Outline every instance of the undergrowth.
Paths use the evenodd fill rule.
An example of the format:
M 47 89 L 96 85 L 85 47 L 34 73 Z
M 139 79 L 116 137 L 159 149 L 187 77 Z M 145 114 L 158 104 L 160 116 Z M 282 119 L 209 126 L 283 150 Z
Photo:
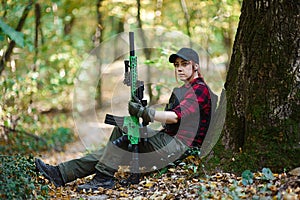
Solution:
M 23 156 L 19 155 L 11 156 L 5 156 L 1 155 L 0 158 L 0 198 L 3 199 L 46 199 L 48 196 L 48 185 L 44 182 L 39 182 L 37 172 L 36 174 L 34 160 L 33 156 Z
M 48 194 L 49 185 L 44 182 L 43 179 L 39 179 L 35 167 L 33 154 L 41 151 L 53 149 L 57 151 L 62 151 L 67 143 L 73 141 L 74 136 L 70 128 L 58 127 L 60 128 L 49 130 L 35 138 L 23 131 L 8 132 L 7 138 L 1 137 L 0 153 L 0 199 L 47 199 L 49 195 Z

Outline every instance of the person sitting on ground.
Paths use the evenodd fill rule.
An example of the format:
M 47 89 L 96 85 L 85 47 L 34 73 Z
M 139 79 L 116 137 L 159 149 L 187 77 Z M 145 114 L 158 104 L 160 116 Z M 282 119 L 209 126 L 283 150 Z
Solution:
M 167 105 L 164 111 L 156 110 L 150 107 L 144 107 L 138 103 L 132 102 L 128 102 L 128 110 L 131 115 L 141 117 L 144 121 L 149 122 L 159 121 L 165 124 L 161 130 L 152 130 L 148 128 L 149 136 L 146 143 L 139 145 L 139 154 L 154 152 L 159 152 L 159 154 L 154 154 L 153 158 L 147 158 L 139 162 L 143 164 L 147 162 L 152 164 L 163 160 L 157 156 L 164 156 L 166 165 L 168 164 L 170 155 L 175 155 L 180 156 L 188 149 L 192 147 L 200 147 L 206 135 L 209 126 L 211 115 L 211 100 L 209 90 L 200 72 L 199 61 L 199 56 L 195 50 L 188 48 L 182 48 L 176 53 L 170 55 L 169 62 L 174 64 L 176 79 L 178 78 L 183 82 L 183 86 L 174 89 Z M 35 159 L 36 169 L 46 178 L 53 182 L 56 187 L 63 186 L 68 183 L 80 178 L 95 174 L 92 180 L 84 184 L 78 185 L 78 190 L 95 190 L 100 187 L 107 188 L 113 188 L 116 182 L 114 175 L 120 165 L 128 164 L 131 158 L 126 158 L 129 156 L 124 156 L 124 152 L 128 152 L 128 145 L 121 148 L 116 147 L 112 142 L 123 135 L 122 128 L 116 126 L 113 130 L 106 146 L 94 152 L 77 159 L 70 160 L 59 164 L 55 166 L 46 164 L 39 158 Z

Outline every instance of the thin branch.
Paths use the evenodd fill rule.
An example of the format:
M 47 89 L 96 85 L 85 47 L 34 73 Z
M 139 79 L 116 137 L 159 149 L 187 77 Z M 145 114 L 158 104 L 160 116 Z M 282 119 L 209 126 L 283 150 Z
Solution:
M 1 58 L 0 63 L 0 76 L 4 70 L 5 64 L 10 58 L 14 48 L 16 44 L 15 41 L 12 40 L 9 44 L 9 45 L 3 57 Z M 27 5 L 23 11 L 22 16 L 20 19 L 16 29 L 16 31 L 21 31 L 24 25 L 29 12 L 30 11 L 32 7 L 33 1 L 30 1 L 28 5 Z
M 8 131 L 16 133 L 21 133 L 33 138 L 38 141 L 42 141 L 46 146 L 48 146 L 47 141 L 43 138 L 31 133 L 25 132 L 27 131 L 18 130 L 2 125 L 0 125 L 0 127 L 1 127 L 6 131 Z M 54 146 L 50 145 L 52 146 L 54 150 L 59 152 L 60 150 Z
M 184 13 L 184 15 L 186 22 L 187 34 L 190 38 L 191 37 L 190 26 L 190 17 L 188 11 L 187 4 L 186 6 L 186 1 L 184 0 L 180 0 L 182 9 Z
M 3 13 L 3 17 L 2 15 L 3 19 L 6 17 L 7 11 L 9 9 L 6 8 L 7 2 L 6 0 L 2 0 L 1 3 L 3 8 L 5 8 L 4 12 Z
M 36 61 L 39 52 L 38 47 L 39 32 L 40 26 L 41 12 L 41 8 L 39 4 L 37 2 L 35 5 L 35 38 L 34 42 L 35 52 L 35 59 Z M 36 71 L 36 67 L 34 67 L 34 68 L 33 71 Z M 34 66 L 35 66 L 36 62 L 35 64 L 34 62 Z

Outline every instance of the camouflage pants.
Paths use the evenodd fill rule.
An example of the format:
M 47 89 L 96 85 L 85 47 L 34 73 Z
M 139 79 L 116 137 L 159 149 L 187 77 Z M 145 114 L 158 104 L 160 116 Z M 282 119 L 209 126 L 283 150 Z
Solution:
M 122 131 L 117 127 L 115 127 L 107 144 L 105 147 L 98 150 L 83 157 L 58 164 L 59 168 L 65 183 L 70 182 L 78 178 L 82 178 L 86 176 L 94 174 L 97 171 L 108 176 L 113 177 L 119 166 L 126 166 L 130 165 L 133 153 L 128 150 L 128 146 L 127 144 L 120 147 L 115 146 L 112 142 L 122 136 Z M 157 169 L 164 167 L 177 159 L 187 150 L 187 146 L 175 137 L 170 136 L 162 131 L 158 131 L 148 128 L 148 134 L 149 136 L 147 142 L 143 142 L 139 143 L 139 165 L 144 167 L 149 172 L 154 167 Z

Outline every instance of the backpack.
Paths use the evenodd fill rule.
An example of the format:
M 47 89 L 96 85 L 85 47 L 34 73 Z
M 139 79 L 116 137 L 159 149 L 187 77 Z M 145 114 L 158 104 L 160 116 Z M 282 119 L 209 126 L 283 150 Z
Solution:
M 209 89 L 211 98 L 211 118 L 209 128 L 206 135 L 201 147 L 200 152 L 200 156 L 203 157 L 207 156 L 211 151 L 214 146 L 217 142 L 221 134 L 225 122 L 226 112 L 226 105 L 227 103 L 225 91 L 223 88 L 222 90 L 219 102 L 218 97 L 214 92 Z
M 211 116 L 210 125 L 211 127 L 211 123 L 215 120 L 217 107 L 218 105 L 217 106 L 218 102 L 218 97 L 219 99 L 218 95 L 217 95 L 211 90 L 209 86 L 207 86 L 208 89 L 210 94 L 211 100 Z

